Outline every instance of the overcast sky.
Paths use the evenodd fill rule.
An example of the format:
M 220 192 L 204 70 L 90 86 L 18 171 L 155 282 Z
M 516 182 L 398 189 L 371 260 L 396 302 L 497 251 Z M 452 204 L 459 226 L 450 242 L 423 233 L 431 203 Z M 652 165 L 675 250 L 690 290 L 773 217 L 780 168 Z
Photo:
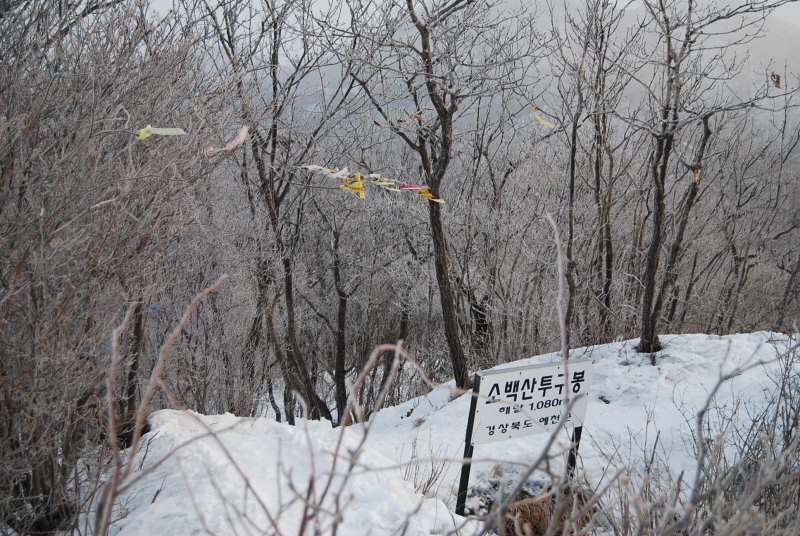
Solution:
M 791 84 L 793 79 L 800 74 L 800 62 L 797 56 L 797 50 L 800 50 L 800 0 L 792 0 L 793 3 L 782 6 L 768 20 L 764 37 L 748 46 L 748 52 L 750 56 L 750 63 L 743 74 L 753 82 L 764 76 L 767 64 L 772 63 L 771 69 L 781 73 L 786 83 Z M 152 0 L 152 5 L 155 11 L 163 14 L 173 6 L 173 0 Z M 582 5 L 584 0 L 566 0 L 556 5 Z M 519 0 L 506 0 L 510 6 L 519 5 Z M 542 1 L 540 6 L 544 7 L 546 2 Z

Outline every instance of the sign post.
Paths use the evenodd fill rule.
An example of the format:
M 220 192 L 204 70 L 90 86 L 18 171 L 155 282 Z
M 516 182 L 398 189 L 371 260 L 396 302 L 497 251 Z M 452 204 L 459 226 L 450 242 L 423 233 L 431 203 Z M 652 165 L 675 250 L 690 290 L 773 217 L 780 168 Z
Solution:
M 477 373 L 475 377 L 465 440 L 464 459 L 456 505 L 456 514 L 464 515 L 465 504 L 474 445 L 542 433 L 552 433 L 561 426 L 574 427 L 573 444 L 568 456 L 567 469 L 570 478 L 574 473 L 581 434 L 588 400 L 587 395 L 593 371 L 593 363 L 589 360 L 574 361 L 510 368 Z
M 480 375 L 475 373 L 473 383 L 473 391 L 471 396 L 470 409 L 466 432 L 464 453 L 458 493 L 456 505 L 456 514 L 464 516 L 464 512 L 472 457 L 474 448 L 471 438 L 473 432 L 474 416 L 480 390 Z
M 577 457 L 582 431 L 582 426 L 576 426 L 573 432 L 572 446 L 571 447 L 568 455 L 567 468 L 567 478 L 572 481 L 577 461 Z

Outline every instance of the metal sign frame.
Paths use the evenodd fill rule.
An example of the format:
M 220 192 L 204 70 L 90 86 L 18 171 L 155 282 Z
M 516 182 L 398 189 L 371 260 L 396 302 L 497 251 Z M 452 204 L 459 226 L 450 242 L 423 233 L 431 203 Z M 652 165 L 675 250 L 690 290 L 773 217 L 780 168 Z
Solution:
M 479 401 L 476 405 L 471 440 L 474 445 L 495 441 L 551 432 L 558 428 L 564 419 L 566 425 L 572 427 L 582 425 L 586 410 L 587 400 L 582 394 L 588 389 L 584 386 L 591 381 L 593 369 L 589 359 L 492 370 L 480 373 L 481 385 L 478 393 Z
M 465 442 L 464 456 L 456 503 L 456 514 L 464 515 L 465 504 L 472 459 L 475 445 L 499 440 L 517 438 L 535 434 L 552 432 L 561 427 L 574 426 L 572 443 L 567 462 L 567 477 L 572 478 L 576 463 L 578 449 L 588 400 L 587 396 L 593 373 L 593 364 L 591 360 L 577 360 L 485 371 L 474 375 Z

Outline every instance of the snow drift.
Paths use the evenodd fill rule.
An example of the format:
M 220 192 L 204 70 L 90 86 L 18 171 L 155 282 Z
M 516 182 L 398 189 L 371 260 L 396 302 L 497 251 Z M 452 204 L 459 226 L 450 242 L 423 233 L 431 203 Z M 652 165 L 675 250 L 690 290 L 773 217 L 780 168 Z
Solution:
M 151 431 L 141 441 L 136 467 L 116 505 L 110 535 L 163 534 L 319 534 L 369 535 L 475 534 L 483 530 L 480 520 L 453 514 L 470 396 L 455 396 L 450 385 L 433 389 L 429 394 L 377 413 L 366 423 L 340 429 L 325 421 L 301 421 L 294 427 L 265 418 L 239 418 L 229 415 L 206 416 L 187 411 L 161 410 L 150 416 Z M 735 428 L 737 411 L 749 416 L 749 408 L 765 407 L 774 392 L 775 381 L 795 340 L 787 335 L 762 332 L 724 337 L 705 335 L 663 336 L 664 349 L 652 359 L 635 351 L 636 340 L 572 350 L 570 359 L 589 358 L 596 364 L 580 451 L 579 473 L 591 485 L 600 486 L 625 467 L 636 466 L 655 454 L 663 461 L 663 470 L 674 476 L 682 473 L 688 481 L 697 470 L 694 429 L 699 410 L 730 419 Z M 539 456 L 548 437 L 533 436 L 476 446 L 470 486 L 474 490 L 467 509 L 480 510 L 479 490 L 485 490 L 499 467 L 523 467 Z M 569 434 L 563 430 L 551 447 L 550 473 L 563 471 L 564 455 L 569 445 Z M 507 367 L 560 360 L 556 352 L 502 365 Z

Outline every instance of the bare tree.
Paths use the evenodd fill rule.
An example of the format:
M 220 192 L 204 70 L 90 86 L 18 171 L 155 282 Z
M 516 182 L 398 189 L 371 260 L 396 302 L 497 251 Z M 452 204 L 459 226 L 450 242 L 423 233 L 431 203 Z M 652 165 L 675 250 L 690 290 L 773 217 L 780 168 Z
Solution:
M 204 169 L 198 165 L 199 144 L 193 143 L 195 100 L 206 82 L 197 57 L 190 50 L 191 37 L 176 30 L 176 19 L 156 20 L 144 3 L 77 2 L 55 5 L 39 2 L 4 2 L 0 14 L 0 129 L 3 133 L 0 148 L 0 255 L 4 260 L 0 274 L 0 337 L 3 357 L 0 367 L 0 438 L 1 451 L 0 522 L 19 533 L 67 530 L 89 502 L 103 459 L 98 453 L 103 442 L 100 374 L 104 365 L 108 328 L 130 303 L 137 312 L 133 330 L 125 334 L 126 358 L 119 372 L 124 384 L 109 396 L 121 399 L 118 435 L 125 436 L 129 417 L 137 411 L 140 375 L 146 366 L 146 302 L 159 292 L 165 282 L 156 275 L 168 256 L 166 244 L 187 230 L 173 204 L 194 186 Z M 191 135 L 178 138 L 135 136 L 150 123 L 158 127 L 182 127 Z
M 353 82 L 348 78 L 339 77 L 330 93 L 323 90 L 312 114 L 304 114 L 303 95 L 318 83 L 324 88 L 330 83 L 322 76 L 334 76 L 335 66 L 329 69 L 331 45 L 314 31 L 315 22 L 309 2 L 264 2 L 258 10 L 249 2 L 239 1 L 212 8 L 207 3 L 203 8 L 210 33 L 216 39 L 210 45 L 219 62 L 218 73 L 231 84 L 231 105 L 242 121 L 250 127 L 249 151 L 252 161 L 242 158 L 232 172 L 240 174 L 243 187 L 247 189 L 251 212 L 265 233 L 255 240 L 257 304 L 247 337 L 247 361 L 250 372 L 265 340 L 269 340 L 287 386 L 285 402 L 288 421 L 294 421 L 293 391 L 304 399 L 312 417 L 332 418 L 327 403 L 317 392 L 298 327 L 298 309 L 295 261 L 304 225 L 304 208 L 309 199 L 309 189 L 301 186 L 309 179 L 298 169 L 315 151 L 319 140 L 348 98 Z M 281 334 L 278 316 L 281 311 L 287 330 Z M 280 311 L 276 307 L 275 292 L 282 299 Z
M 437 3 L 431 6 L 419 5 L 410 0 L 403 5 L 351 5 L 353 35 L 359 36 L 361 46 L 353 52 L 359 57 L 358 68 L 353 70 L 352 75 L 377 112 L 379 120 L 415 154 L 419 170 L 415 173 L 406 167 L 403 173 L 417 175 L 429 185 L 431 193 L 438 198 L 444 197 L 446 180 L 455 150 L 455 126 L 459 117 L 477 102 L 477 97 L 521 81 L 523 61 L 534 61 L 537 43 L 524 16 L 517 19 L 518 26 L 514 27 L 512 21 L 492 12 L 488 3 L 459 0 Z M 468 362 L 463 347 L 448 242 L 443 222 L 443 205 L 430 201 L 428 215 L 444 329 L 456 383 L 461 388 L 469 384 Z
M 721 46 L 730 49 L 752 40 L 758 35 L 765 16 L 786 2 L 778 1 L 727 7 L 703 7 L 690 0 L 684 5 L 678 2 L 666 3 L 645 2 L 648 20 L 644 24 L 651 25 L 659 48 L 652 63 L 656 90 L 649 92 L 653 120 L 647 125 L 652 142 L 648 165 L 651 181 L 652 209 L 651 231 L 643 277 L 643 291 L 641 305 L 640 352 L 651 353 L 661 348 L 657 333 L 657 327 L 663 306 L 665 293 L 675 276 L 675 262 L 682 246 L 685 222 L 693 205 L 699 184 L 703 177 L 703 167 L 711 131 L 710 120 L 713 115 L 724 110 L 748 107 L 767 96 L 762 92 L 751 99 L 741 101 L 714 89 L 713 80 L 732 76 L 737 68 L 735 61 L 720 53 L 708 61 L 703 53 Z M 659 284 L 660 260 L 665 238 L 666 201 L 673 174 L 690 178 L 678 227 Z M 688 136 L 694 142 L 693 155 L 682 158 L 677 145 Z M 727 42 L 720 42 L 720 31 Z

